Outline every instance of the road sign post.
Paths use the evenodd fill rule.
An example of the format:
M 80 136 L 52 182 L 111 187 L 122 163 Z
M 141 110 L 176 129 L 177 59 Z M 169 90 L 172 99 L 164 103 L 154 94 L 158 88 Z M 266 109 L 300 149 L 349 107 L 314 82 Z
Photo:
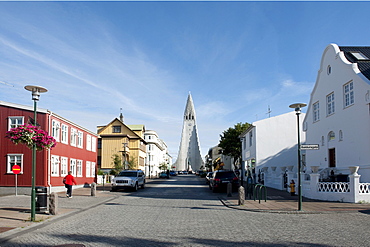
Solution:
M 19 165 L 15 165 L 12 167 L 12 171 L 14 175 L 15 173 L 15 194 L 17 197 L 17 175 L 20 173 L 21 169 Z

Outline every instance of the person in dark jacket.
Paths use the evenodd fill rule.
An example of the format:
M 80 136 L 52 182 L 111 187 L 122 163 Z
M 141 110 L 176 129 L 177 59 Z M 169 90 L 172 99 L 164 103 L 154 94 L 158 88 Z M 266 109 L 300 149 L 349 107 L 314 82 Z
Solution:
M 67 176 L 65 176 L 63 181 L 67 190 L 66 196 L 69 198 L 72 198 L 72 186 L 73 184 L 77 185 L 77 184 L 73 176 L 71 171 L 69 171 Z

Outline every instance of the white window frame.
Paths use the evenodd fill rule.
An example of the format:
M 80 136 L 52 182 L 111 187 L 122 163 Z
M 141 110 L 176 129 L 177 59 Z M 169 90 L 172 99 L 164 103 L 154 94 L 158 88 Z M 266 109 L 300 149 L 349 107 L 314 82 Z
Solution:
M 91 148 L 92 146 L 91 150 L 92 152 L 96 152 L 97 146 L 96 147 L 97 143 L 96 145 L 97 139 L 96 137 L 92 137 L 91 142 Z
M 335 112 L 335 96 L 333 91 L 332 93 L 331 93 L 326 96 L 327 110 L 327 116 L 333 115 Z
M 53 177 L 59 176 L 60 161 L 59 156 L 52 155 L 51 158 L 51 176 L 55 176 Z
M 9 116 L 8 119 L 8 131 L 13 128 L 15 128 L 19 126 L 24 124 L 24 116 Z M 16 122 L 14 123 L 13 124 L 13 119 Z
M 76 165 L 76 159 L 72 159 L 71 157 L 70 162 L 70 171 L 71 171 L 73 176 L 76 177 L 76 170 L 77 172 Z
M 67 175 L 69 170 L 68 167 L 68 158 L 66 157 L 61 157 L 61 176 L 65 176 Z
M 61 127 L 61 143 L 66 144 L 68 144 L 69 135 L 68 134 L 68 129 L 69 129 L 68 125 L 62 124 Z
M 83 175 L 83 169 L 82 171 L 83 167 L 83 161 L 81 160 L 77 160 L 77 164 L 76 169 L 77 167 L 76 172 L 76 176 L 78 177 L 82 177 Z
M 249 146 L 252 146 L 253 144 L 253 134 L 252 129 L 249 133 Z
M 313 106 L 313 122 L 316 122 L 320 120 L 320 108 L 319 101 L 318 101 L 314 103 Z
M 344 108 L 346 108 L 354 104 L 354 85 L 352 80 L 344 85 L 343 86 L 343 96 Z
M 86 169 L 85 167 L 86 171 L 86 177 L 91 177 L 91 162 L 90 161 L 86 161 Z
M 7 154 L 7 173 L 9 174 L 13 174 L 13 173 L 12 169 L 13 165 L 19 165 L 21 169 L 20 174 L 23 174 L 23 154 Z M 14 158 L 14 161 L 11 159 Z
M 73 128 L 71 128 L 70 141 L 70 145 L 76 147 L 77 139 L 77 130 Z
M 96 169 L 95 171 L 96 167 L 96 163 L 95 162 L 91 162 L 91 177 L 95 177 L 95 175 Z
M 79 148 L 83 148 L 83 132 L 81 131 L 77 131 L 77 147 Z
M 55 120 L 52 120 L 52 137 L 54 137 L 54 138 L 58 143 L 60 140 L 60 122 Z
M 86 150 L 91 151 L 91 140 L 92 136 L 88 134 L 86 136 Z

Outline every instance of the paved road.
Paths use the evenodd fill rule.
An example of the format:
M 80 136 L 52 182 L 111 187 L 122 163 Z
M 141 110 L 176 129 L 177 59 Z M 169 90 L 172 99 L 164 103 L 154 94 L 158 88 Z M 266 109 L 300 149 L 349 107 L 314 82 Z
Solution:
M 52 246 L 72 244 L 82 244 L 86 246 L 279 246 L 370 246 L 370 235 L 368 231 L 370 227 L 370 215 L 357 212 L 352 213 L 314 214 L 276 214 L 251 212 L 227 208 L 218 199 L 219 194 L 211 192 L 201 179 L 193 175 L 183 175 L 167 180 L 156 180 L 137 192 L 114 192 L 118 197 L 97 207 L 43 224 L 40 228 L 34 228 L 29 231 L 20 232 L 20 236 L 12 239 L 1 246 Z

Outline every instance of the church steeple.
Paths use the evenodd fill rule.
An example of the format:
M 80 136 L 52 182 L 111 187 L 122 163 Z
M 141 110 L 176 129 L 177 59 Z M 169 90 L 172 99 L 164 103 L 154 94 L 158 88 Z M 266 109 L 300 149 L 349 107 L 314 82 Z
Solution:
M 189 92 L 183 118 L 183 126 L 181 139 L 178 156 L 175 165 L 175 169 L 179 171 L 186 170 L 198 170 L 202 167 L 204 163 L 201 156 L 200 147 L 197 128 L 196 121 L 196 117 L 195 110 L 191 94 Z
M 186 105 L 184 113 L 184 120 L 195 120 L 195 110 L 191 94 L 190 95 L 190 91 L 188 96 Z

